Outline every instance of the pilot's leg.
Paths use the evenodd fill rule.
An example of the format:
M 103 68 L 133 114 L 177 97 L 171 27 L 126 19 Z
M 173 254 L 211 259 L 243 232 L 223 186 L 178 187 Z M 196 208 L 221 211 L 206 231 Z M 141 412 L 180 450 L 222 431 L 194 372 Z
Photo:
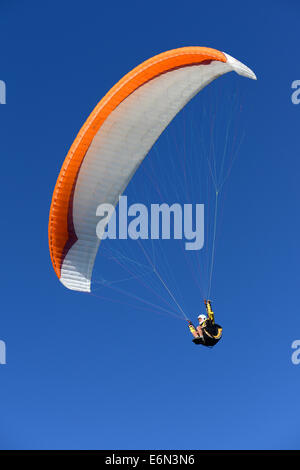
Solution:
M 199 324 L 196 328 L 197 330 L 197 334 L 198 332 L 199 337 L 203 339 L 204 338 L 202 329 L 200 325 Z
M 198 338 L 199 336 L 198 332 L 197 331 L 193 325 L 189 325 L 189 329 L 192 334 L 194 338 Z

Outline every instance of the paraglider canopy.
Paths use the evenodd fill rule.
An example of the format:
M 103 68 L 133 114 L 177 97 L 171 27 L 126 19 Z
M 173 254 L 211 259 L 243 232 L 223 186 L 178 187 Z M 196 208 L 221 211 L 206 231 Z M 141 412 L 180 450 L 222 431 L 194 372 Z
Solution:
M 157 139 L 173 118 L 185 105 L 188 101 L 213 80 L 230 71 L 235 71 L 239 74 L 252 79 L 257 78 L 250 69 L 229 55 L 214 49 L 203 47 L 186 47 L 168 51 L 150 58 L 127 74 L 108 92 L 95 108 L 79 132 L 66 157 L 56 183 L 51 204 L 49 220 L 49 247 L 53 267 L 60 281 L 69 289 L 86 292 L 90 291 L 92 272 L 100 240 L 96 233 L 97 218 L 96 211 L 98 205 L 106 203 L 116 206 L 119 198 L 137 169 Z

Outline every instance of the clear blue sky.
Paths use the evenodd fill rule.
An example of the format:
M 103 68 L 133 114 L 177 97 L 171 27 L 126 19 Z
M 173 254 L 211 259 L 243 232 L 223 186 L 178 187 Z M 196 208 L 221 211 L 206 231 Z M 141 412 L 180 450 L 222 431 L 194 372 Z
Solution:
M 300 78 L 298 41 L 300 7 L 297 1 L 208 2 L 196 1 L 107 2 L 85 1 L 20 2 L 2 0 L 0 21 L 1 61 L 0 79 L 7 83 L 7 105 L 0 105 L 2 179 L 1 184 L 2 246 L 0 339 L 7 343 L 7 365 L 0 365 L 0 448 L 5 449 L 300 449 L 299 418 L 300 367 L 291 363 L 291 342 L 300 338 L 299 295 L 299 137 L 300 107 L 291 103 L 291 82 Z M 137 64 L 157 53 L 186 45 L 210 46 L 228 53 L 252 67 L 258 78 L 257 82 L 231 76 L 223 77 L 215 89 L 220 91 L 232 80 L 243 101 L 242 121 L 246 136 L 231 175 L 226 198 L 214 280 L 214 296 L 217 319 L 224 327 L 224 339 L 215 349 L 207 350 L 193 346 L 184 322 L 122 303 L 86 295 L 68 291 L 58 282 L 50 263 L 47 235 L 48 214 L 53 188 L 64 156 L 89 112 L 114 83 Z M 195 289 L 187 294 L 191 317 L 196 314 L 202 298 Z M 202 99 L 198 96 L 185 115 L 179 115 L 175 124 L 182 128 L 183 120 L 196 113 Z M 175 262 L 174 275 L 181 286 L 189 285 L 188 273 Z M 167 163 L 154 156 L 153 165 L 159 175 L 167 170 Z M 131 283 L 132 294 L 141 295 L 138 284 Z

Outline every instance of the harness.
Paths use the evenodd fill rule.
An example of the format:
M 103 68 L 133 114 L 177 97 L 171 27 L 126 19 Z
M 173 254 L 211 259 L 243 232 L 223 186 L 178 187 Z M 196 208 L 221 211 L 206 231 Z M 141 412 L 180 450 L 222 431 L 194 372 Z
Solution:
M 221 337 L 222 333 L 222 329 L 221 327 L 217 327 L 217 334 L 215 335 L 210 334 L 205 328 L 207 321 L 206 319 L 202 324 L 201 327 L 204 331 L 207 336 L 213 339 L 219 339 Z

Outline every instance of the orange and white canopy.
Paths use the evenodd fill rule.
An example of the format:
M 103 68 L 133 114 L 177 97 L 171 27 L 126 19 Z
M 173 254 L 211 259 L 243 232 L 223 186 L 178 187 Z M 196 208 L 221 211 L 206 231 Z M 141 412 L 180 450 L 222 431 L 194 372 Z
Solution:
M 70 289 L 89 292 L 91 288 L 91 279 L 94 262 L 100 242 L 96 233 L 96 226 L 99 219 L 96 215 L 96 209 L 100 204 L 107 203 L 116 206 L 119 198 L 137 169 L 159 136 L 179 111 L 186 105 L 188 101 L 213 80 L 227 72 L 234 71 L 241 75 L 255 79 L 254 73 L 247 67 L 227 54 L 214 49 L 203 47 L 184 47 L 159 54 L 142 63 L 122 78 L 100 101 L 81 128 L 66 157 L 58 177 L 54 191 L 49 216 L 49 246 L 52 263 L 57 276 L 64 285 Z

